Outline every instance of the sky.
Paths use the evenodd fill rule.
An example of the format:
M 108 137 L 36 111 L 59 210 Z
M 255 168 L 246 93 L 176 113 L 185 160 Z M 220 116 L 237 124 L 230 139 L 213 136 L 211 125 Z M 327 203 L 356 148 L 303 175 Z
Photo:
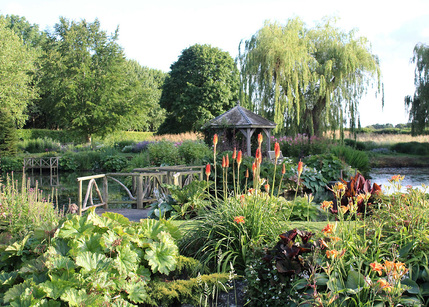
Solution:
M 41 30 L 52 29 L 61 17 L 77 21 L 84 19 L 92 23 L 97 17 L 103 30 L 112 33 L 119 27 L 119 43 L 123 48 L 127 58 L 136 60 L 143 66 L 169 72 L 171 64 L 177 61 L 183 50 L 195 44 L 207 44 L 228 52 L 234 59 L 237 55 L 240 42 L 248 39 L 263 27 L 265 21 L 277 22 L 285 26 L 288 19 L 300 17 L 310 29 L 325 17 L 338 17 L 337 25 L 347 32 L 353 29 L 358 30 L 357 35 L 367 37 L 371 44 L 372 53 L 379 57 L 384 89 L 384 109 L 380 95 L 376 95 L 375 90 L 370 88 L 367 95 L 360 102 L 359 110 L 362 126 L 390 123 L 394 125 L 408 122 L 408 116 L 404 104 L 404 97 L 415 93 L 414 76 L 415 64 L 410 62 L 416 43 L 429 44 L 429 0 L 388 1 L 384 0 L 364 0 L 356 1 L 332 0 L 210 0 L 72 0 L 1 0 L 0 5 L 0 14 L 24 16 L 31 24 L 38 24 Z

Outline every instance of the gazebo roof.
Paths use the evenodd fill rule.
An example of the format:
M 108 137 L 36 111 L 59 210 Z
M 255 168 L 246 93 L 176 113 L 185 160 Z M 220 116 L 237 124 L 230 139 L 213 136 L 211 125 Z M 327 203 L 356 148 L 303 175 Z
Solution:
M 218 128 L 224 127 L 247 128 L 260 128 L 273 129 L 276 127 L 276 123 L 268 120 L 259 115 L 252 112 L 238 105 L 223 114 L 222 114 L 205 124 L 205 127 Z

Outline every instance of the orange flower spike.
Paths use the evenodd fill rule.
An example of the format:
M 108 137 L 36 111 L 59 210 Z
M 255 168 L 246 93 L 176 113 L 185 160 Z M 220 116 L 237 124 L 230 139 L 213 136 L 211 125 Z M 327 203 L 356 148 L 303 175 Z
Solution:
M 226 166 L 226 160 L 224 155 L 222 158 L 222 168 L 225 168 Z
M 213 144 L 216 148 L 216 146 L 218 142 L 218 136 L 216 133 L 213 138 Z
M 260 147 L 263 141 L 263 138 L 261 133 L 259 133 L 258 136 L 258 141 L 259 147 Z
M 370 263 L 370 265 L 371 269 L 379 274 L 380 277 L 382 274 L 382 270 L 383 272 L 384 267 L 383 265 L 377 262 L 373 262 L 375 263 Z
M 300 160 L 298 164 L 298 170 L 297 168 L 298 174 L 299 177 L 302 173 L 303 169 L 303 162 Z
M 278 142 L 276 142 L 274 146 L 275 156 L 275 157 L 277 160 L 280 156 L 280 146 Z
M 229 155 L 226 155 L 226 167 L 229 167 Z
M 205 169 L 205 173 L 207 177 L 208 180 L 208 176 L 209 178 L 211 172 L 211 168 L 210 164 L 207 164 Z
M 249 169 L 246 169 L 245 178 L 249 178 Z M 252 168 L 253 168 L 253 167 L 252 166 Z
M 237 152 L 235 146 L 234 148 L 232 156 L 232 159 L 236 159 L 237 155 Z
M 256 167 L 256 161 L 252 163 L 252 172 L 255 173 L 257 165 Z
M 286 171 L 285 166 L 285 164 L 283 164 L 282 167 L 282 175 L 284 175 Z
M 238 216 L 234 217 L 234 222 L 236 222 L 238 224 L 243 223 L 243 224 L 245 223 L 244 218 L 244 216 Z
M 240 165 L 242 161 L 242 151 L 240 150 L 237 154 L 237 161 L 238 165 Z
M 262 160 L 262 157 L 260 148 L 257 148 L 256 151 L 255 157 L 257 161 L 258 164 L 261 164 Z

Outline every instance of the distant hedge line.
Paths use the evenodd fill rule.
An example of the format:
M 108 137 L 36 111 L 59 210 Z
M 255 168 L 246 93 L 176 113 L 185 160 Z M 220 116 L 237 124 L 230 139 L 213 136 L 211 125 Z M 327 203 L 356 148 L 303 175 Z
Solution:
M 77 134 L 73 132 L 62 130 L 35 129 L 34 129 L 18 129 L 18 135 L 19 139 L 24 140 L 38 139 L 49 138 L 55 141 L 57 141 L 63 144 L 68 143 L 83 143 L 84 141 L 82 137 Z M 139 141 L 147 140 L 153 136 L 153 132 L 140 132 L 126 131 L 122 131 L 113 134 L 106 137 L 103 141 L 113 143 L 124 140 Z M 99 138 L 95 138 L 95 140 L 99 140 Z

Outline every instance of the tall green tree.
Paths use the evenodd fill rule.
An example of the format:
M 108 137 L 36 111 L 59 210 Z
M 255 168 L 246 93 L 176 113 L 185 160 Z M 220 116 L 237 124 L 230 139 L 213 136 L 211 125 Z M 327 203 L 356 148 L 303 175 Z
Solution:
M 167 75 L 167 74 L 159 70 L 151 69 L 147 67 L 142 67 L 136 60 L 127 60 L 126 71 L 129 95 L 133 98 L 134 103 L 133 104 L 134 111 L 125 116 L 121 122 L 121 127 L 123 130 L 142 131 L 149 131 L 156 132 L 159 127 L 165 119 L 165 110 L 160 107 L 159 103 L 162 91 L 161 88 Z
M 122 48 L 117 44 L 118 30 L 110 36 L 100 28 L 98 19 L 91 23 L 84 20 L 77 22 L 60 18 L 44 47 L 45 53 L 42 60 L 43 74 L 40 82 L 42 91 L 41 109 L 46 116 L 46 120 L 50 128 L 61 128 L 76 131 L 90 141 L 92 135 L 104 135 L 119 129 L 119 124 L 123 117 L 132 111 L 132 105 L 133 101 L 127 91 L 127 80 L 125 72 L 126 62 Z
M 336 27 L 334 19 L 327 19 L 310 30 L 299 18 L 288 20 L 285 26 L 275 23 L 266 22 L 263 28 L 240 46 L 239 57 L 242 81 L 241 99 L 248 107 L 273 120 L 278 124 L 276 131 L 292 133 L 305 132 L 311 135 L 321 135 L 327 129 L 335 129 L 343 124 L 348 118 L 353 127 L 358 119 L 358 103 L 370 83 L 375 82 L 380 86 L 380 71 L 377 57 L 372 54 L 367 38 L 356 37 L 355 31 L 345 32 Z
M 176 133 L 190 131 L 198 131 L 204 123 L 228 110 L 237 102 L 239 86 L 239 73 L 236 65 L 233 59 L 228 53 L 209 45 L 202 45 L 196 44 L 182 51 L 178 61 L 172 64 L 169 76 L 165 81 L 160 102 L 160 106 L 166 110 L 167 114 L 166 121 L 161 125 L 159 133 Z
M 15 153 L 16 128 L 22 127 L 27 117 L 26 112 L 27 106 L 31 101 L 37 97 L 37 91 L 33 83 L 33 78 L 35 53 L 32 48 L 24 44 L 22 39 L 10 29 L 8 28 L 4 19 L 0 19 L 0 117 L 1 121 L 0 146 L 2 153 Z
M 412 99 L 409 95 L 405 97 L 405 104 L 409 113 L 409 120 L 411 123 L 411 131 L 413 135 L 423 134 L 424 131 L 428 124 L 429 118 L 429 46 L 422 44 L 417 44 L 414 49 L 411 61 L 416 64 L 414 83 L 416 87 L 416 90 Z

